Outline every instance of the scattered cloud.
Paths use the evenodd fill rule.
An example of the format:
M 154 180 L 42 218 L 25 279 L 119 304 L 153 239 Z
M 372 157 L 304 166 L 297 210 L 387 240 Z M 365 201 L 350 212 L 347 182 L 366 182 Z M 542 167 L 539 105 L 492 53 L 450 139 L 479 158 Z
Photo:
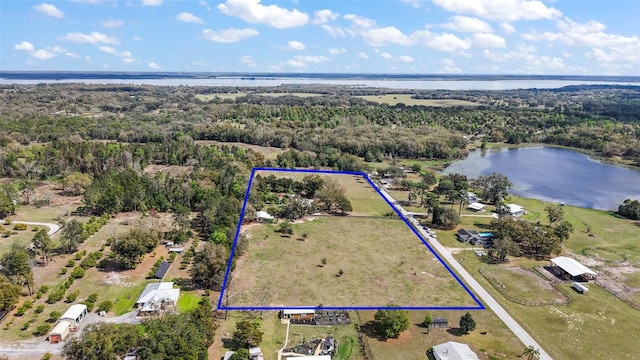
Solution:
M 401 62 L 408 63 L 414 62 L 414 60 L 411 56 L 405 55 L 397 57 L 399 58 L 396 59 Z
M 477 18 L 470 17 L 464 16 L 454 16 L 449 18 L 449 22 L 441 26 L 443 27 L 452 30 L 460 32 L 469 32 L 476 33 L 480 32 L 485 33 L 489 33 L 493 31 L 489 24 Z
M 117 45 L 119 42 L 117 38 L 108 36 L 104 34 L 97 32 L 93 32 L 89 34 L 85 34 L 78 32 L 74 32 L 72 33 L 68 33 L 64 36 L 59 38 L 61 40 L 72 41 L 70 42 L 87 43 L 96 44 L 100 43 Z
M 257 30 L 249 28 L 240 29 L 232 28 L 222 30 L 218 31 L 214 31 L 210 29 L 206 29 L 202 31 L 202 33 L 205 39 L 221 43 L 235 43 L 244 40 L 253 36 L 259 35 L 259 32 Z
M 154 70 L 161 69 L 161 66 L 158 64 L 154 62 L 150 62 L 147 64 L 149 68 L 154 69 Z
M 299 55 L 297 55 L 291 59 L 286 62 L 286 64 L 292 67 L 298 68 L 302 68 L 306 67 L 310 63 L 318 63 L 325 62 L 329 60 L 329 58 L 322 56 Z
M 110 19 L 101 22 L 101 26 L 107 28 L 116 28 L 124 26 L 124 21 L 120 20 L 116 20 L 109 18 Z
M 114 55 L 121 58 L 125 63 L 131 63 L 135 61 L 131 52 L 129 51 L 119 51 L 112 47 L 106 46 L 99 46 L 99 49 L 104 52 L 110 54 Z
M 249 55 L 245 55 L 240 58 L 240 62 L 244 64 L 248 67 L 253 68 L 257 67 L 257 65 L 255 59 L 253 59 L 253 57 Z
M 386 59 L 393 59 L 393 56 L 391 54 L 384 52 L 379 54 L 381 55 L 380 56 Z
M 88 4 L 99 5 L 103 3 L 103 0 L 70 0 L 71 2 L 76 3 L 84 3 Z
M 507 34 L 511 34 L 515 32 L 516 32 L 516 30 L 514 26 L 508 23 L 501 23 L 500 26 L 502 30 L 503 31 Z
M 309 15 L 296 9 L 290 10 L 274 5 L 270 5 L 266 6 L 261 4 L 261 0 L 228 0 L 216 6 L 223 14 L 241 19 L 250 23 L 262 23 L 276 28 L 283 29 L 303 26 L 309 22 Z
M 139 36 L 134 36 L 132 39 L 135 41 L 143 41 L 143 38 Z
M 473 44 L 483 48 L 504 48 L 507 46 L 504 38 L 495 34 L 489 33 L 475 33 L 472 37 Z
M 402 2 L 411 6 L 416 9 L 420 8 L 420 2 L 417 0 L 401 0 Z
M 398 29 L 392 26 L 388 27 L 378 28 L 373 28 L 360 31 L 360 34 L 368 45 L 373 46 L 382 46 L 392 44 L 396 44 L 405 46 L 409 46 L 415 44 L 415 41 L 410 37 L 404 34 Z
M 193 23 L 197 23 L 201 24 L 205 22 L 200 18 L 188 12 L 180 12 L 176 17 L 177 20 L 182 22 Z
M 461 73 L 462 69 L 458 67 L 454 61 L 450 59 L 446 58 L 445 58 L 441 60 L 441 64 L 444 66 L 437 72 L 444 74 L 454 74 Z
M 332 11 L 328 9 L 322 9 L 324 10 L 315 11 L 314 14 L 314 18 L 312 22 L 312 24 L 317 25 L 325 24 L 331 21 L 332 21 L 336 20 L 339 16 L 339 14 Z
M 544 2 L 537 0 L 503 0 L 499 1 L 491 0 L 475 0 L 471 1 L 449 0 L 431 0 L 434 4 L 443 8 L 448 11 L 461 14 L 469 14 L 493 20 L 510 22 L 518 20 L 525 20 L 548 19 L 556 18 L 562 15 L 561 11 L 552 7 L 547 7 Z
M 345 31 L 341 28 L 336 26 L 332 26 L 327 24 L 323 24 L 322 23 L 321 28 L 331 36 L 334 37 L 341 37 L 345 36 Z
M 44 15 L 60 19 L 64 18 L 64 13 L 58 9 L 55 5 L 46 3 L 43 3 L 38 5 L 34 5 L 33 8 Z
M 334 55 L 338 55 L 347 53 L 347 49 L 345 48 L 332 48 L 328 50 L 329 54 Z
M 208 12 L 209 11 L 211 10 L 211 9 L 209 5 L 206 1 L 202 0 L 200 2 L 199 0 L 199 5 L 200 5 L 206 8 Z
M 34 46 L 30 43 L 26 41 L 22 41 L 21 43 L 15 45 L 13 49 L 27 51 L 31 52 L 34 51 Z
M 77 58 L 80 56 L 76 54 L 68 51 L 68 50 L 62 47 L 58 46 L 54 46 L 52 47 L 48 47 L 47 49 L 56 53 L 60 53 L 72 58 Z
M 42 50 L 38 50 L 31 52 L 31 56 L 41 60 L 44 60 L 52 58 L 56 56 L 56 54 L 47 50 L 41 49 Z
M 145 6 L 158 6 L 162 5 L 163 1 L 164 0 L 142 0 L 142 5 Z
M 413 36 L 432 48 L 443 51 L 450 52 L 458 52 L 463 53 L 464 50 L 470 50 L 472 43 L 470 39 L 462 39 L 453 34 L 449 33 L 438 34 L 429 32 L 427 29 L 423 31 L 417 31 Z
M 286 48 L 284 49 L 291 50 L 300 51 L 305 49 L 306 47 L 302 42 L 293 40 L 295 41 L 289 41 Z
M 346 14 L 348 15 L 344 15 L 344 19 L 351 21 L 354 27 L 361 28 L 367 29 L 376 26 L 376 24 L 375 20 L 370 19 L 354 14 Z
M 366 60 L 370 58 L 369 57 L 366 53 L 362 52 L 359 52 L 358 57 L 359 57 Z

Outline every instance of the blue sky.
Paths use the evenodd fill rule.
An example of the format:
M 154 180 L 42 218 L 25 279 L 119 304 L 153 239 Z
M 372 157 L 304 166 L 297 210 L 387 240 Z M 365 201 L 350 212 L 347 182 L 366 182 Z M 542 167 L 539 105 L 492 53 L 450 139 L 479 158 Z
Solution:
M 299 0 L 73 0 L 59 1 L 1 0 L 0 5 L 0 70 L 138 71 L 336 72 L 343 73 L 388 73 L 537 74 L 640 75 L 640 1 L 630 0 Z

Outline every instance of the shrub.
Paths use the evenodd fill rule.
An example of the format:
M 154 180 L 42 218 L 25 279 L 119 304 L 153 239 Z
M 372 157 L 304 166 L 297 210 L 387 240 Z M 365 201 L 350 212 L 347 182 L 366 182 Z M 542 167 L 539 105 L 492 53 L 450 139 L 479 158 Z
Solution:
M 79 295 L 79 291 L 74 291 L 67 295 L 65 302 L 70 303 L 74 302 L 77 298 Z
M 5 230 L 7 231 L 4 231 L 3 235 L 4 237 L 8 237 L 11 236 L 12 232 L 9 230 Z
M 102 258 L 97 264 L 97 268 L 102 269 L 106 268 L 108 267 L 110 262 L 109 261 L 107 258 Z
M 40 325 L 39 325 L 33 333 L 33 335 L 37 336 L 41 336 L 47 334 L 49 331 L 51 327 L 51 325 L 47 323 L 45 323 Z
M 36 295 L 36 299 L 40 299 L 44 293 L 45 294 L 48 290 L 48 286 L 44 285 L 37 290 Z
M 65 275 L 67 273 L 68 269 L 65 267 L 66 268 L 62 268 L 59 273 L 60 276 Z
M 29 322 L 25 322 L 21 328 L 22 331 L 26 331 L 29 328 L 30 324 Z
M 98 295 L 97 293 L 93 293 L 89 295 L 87 299 L 87 302 L 95 303 L 97 301 Z
M 66 267 L 70 268 L 75 266 L 75 261 L 74 259 L 70 259 L 67 264 Z
M 41 360 L 51 360 L 52 358 L 52 354 L 48 352 L 46 353 L 42 356 Z
M 112 301 L 107 300 L 102 302 L 97 305 L 97 312 L 105 311 L 106 312 L 110 311 L 112 309 L 113 305 Z
M 82 254 L 80 253 L 76 253 L 74 257 L 75 257 L 75 260 L 81 260 L 82 258 Z
M 0 232 L 2 232 L 6 231 L 6 230 L 3 225 L 0 225 Z
M 38 314 L 42 313 L 44 309 L 44 305 L 38 305 L 34 311 L 37 315 Z
M 50 323 L 52 323 L 57 322 L 60 317 L 63 314 L 59 311 L 53 311 L 49 314 L 49 318 L 46 321 Z
M 70 273 L 71 278 L 81 278 L 85 276 L 85 270 L 81 267 L 75 267 L 71 274 Z
M 20 306 L 16 311 L 15 316 L 21 317 L 22 316 L 26 313 L 27 309 L 23 306 Z
M 13 230 L 19 231 L 23 231 L 27 229 L 29 225 L 21 223 L 17 223 L 13 225 Z
M 33 306 L 33 302 L 28 300 L 29 301 L 24 301 L 26 302 L 22 305 L 27 309 L 31 309 Z
M 12 223 L 10 219 L 5 219 L 4 224 L 7 225 L 11 225 L 11 223 Z
M 96 260 L 92 257 L 90 256 L 86 258 L 81 261 L 80 266 L 81 267 L 86 270 L 87 269 L 94 267 L 97 265 Z
M 46 301 L 48 304 L 52 304 L 57 302 L 61 300 L 64 296 L 66 290 L 64 287 L 60 287 L 50 293 Z

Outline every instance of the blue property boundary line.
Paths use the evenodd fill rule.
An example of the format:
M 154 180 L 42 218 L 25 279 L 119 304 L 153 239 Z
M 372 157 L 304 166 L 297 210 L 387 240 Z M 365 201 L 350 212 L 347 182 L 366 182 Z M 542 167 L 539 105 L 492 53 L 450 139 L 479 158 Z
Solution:
M 396 310 L 482 310 L 486 309 L 476 296 L 462 281 L 458 276 L 402 214 L 396 207 L 381 191 L 373 182 L 366 173 L 362 172 L 337 171 L 329 170 L 273 168 L 264 168 L 258 167 L 252 169 L 251 175 L 248 183 L 241 212 L 224 279 L 221 292 L 217 306 L 217 310 L 243 310 L 247 311 L 305 309 L 332 310 L 377 310 L 381 309 Z M 249 196 L 253 181 L 257 171 L 286 172 L 311 173 L 316 173 L 338 175 L 354 175 L 361 176 L 365 179 L 385 202 L 391 207 L 398 216 L 421 241 L 471 297 L 475 301 L 478 306 L 399 306 L 395 307 L 383 306 L 357 306 L 353 307 L 325 306 L 298 306 L 272 307 L 264 306 L 260 307 L 244 306 L 229 306 L 225 307 L 222 305 L 232 265 L 233 258 L 240 233 L 240 229 L 243 221 Z

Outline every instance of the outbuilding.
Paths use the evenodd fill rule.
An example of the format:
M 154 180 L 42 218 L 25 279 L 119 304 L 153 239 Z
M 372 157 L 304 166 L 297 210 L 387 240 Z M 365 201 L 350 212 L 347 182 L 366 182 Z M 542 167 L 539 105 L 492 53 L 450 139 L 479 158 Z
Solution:
M 286 309 L 281 311 L 280 317 L 284 319 L 297 320 L 313 320 L 315 317 L 315 309 Z
M 433 354 L 436 360 L 479 360 L 478 356 L 472 351 L 470 347 L 466 344 L 451 341 L 444 343 L 440 344 L 433 347 Z
M 258 211 L 255 213 L 256 219 L 260 222 L 271 222 L 275 219 L 272 215 L 265 211 Z
M 433 318 L 431 324 L 430 323 L 430 328 L 448 328 L 448 320 L 445 318 L 439 317 L 435 317 L 437 318 Z
M 594 280 L 598 274 L 592 270 L 575 260 L 575 259 L 563 256 L 562 256 L 551 259 L 552 265 L 556 267 L 562 271 L 560 273 L 574 281 L 578 280 L 578 281 L 582 280 L 583 281 Z
M 525 214 L 524 208 L 522 206 L 515 204 L 506 204 L 504 208 L 508 214 L 512 216 L 517 217 L 521 216 Z
M 472 210 L 475 211 L 480 212 L 485 210 L 483 209 L 487 206 L 486 205 L 478 202 L 471 202 L 467 207 Z
M 84 318 L 87 314 L 87 306 L 83 304 L 75 304 L 70 306 L 68 310 L 60 317 L 60 320 L 67 320 L 71 324 L 71 328 L 75 328 Z
M 48 339 L 50 343 L 57 343 L 63 341 L 70 332 L 71 323 L 66 320 L 62 320 L 57 324 L 49 334 Z

